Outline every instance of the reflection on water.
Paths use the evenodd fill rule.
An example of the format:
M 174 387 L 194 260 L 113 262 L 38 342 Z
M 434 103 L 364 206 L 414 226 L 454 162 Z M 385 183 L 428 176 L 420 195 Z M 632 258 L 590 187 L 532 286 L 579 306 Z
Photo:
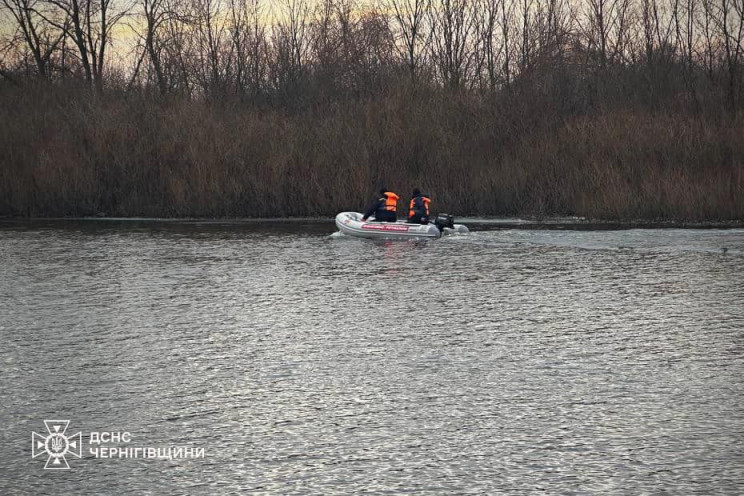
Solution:
M 495 230 L 425 242 L 371 242 L 332 235 L 332 224 L 69 223 L 7 227 L 0 231 L 0 420 L 0 493 L 201 493 L 350 494 L 359 492 L 466 493 L 740 493 L 744 483 L 744 409 L 742 403 L 744 368 L 744 230 L 656 230 L 588 231 Z M 30 456 L 30 431 L 43 431 L 43 419 L 70 418 L 73 431 L 129 431 L 136 446 L 197 446 L 206 449 L 204 460 L 73 459 L 71 471 L 51 473 Z

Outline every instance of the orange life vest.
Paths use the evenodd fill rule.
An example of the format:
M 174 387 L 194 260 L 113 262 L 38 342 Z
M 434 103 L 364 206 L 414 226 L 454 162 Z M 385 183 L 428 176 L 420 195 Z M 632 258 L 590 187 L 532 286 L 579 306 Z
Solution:
M 428 217 L 429 215 L 429 205 L 431 201 L 429 197 L 423 196 L 415 197 L 411 199 L 409 207 L 409 218 L 412 218 L 416 216 L 415 207 L 416 207 L 415 203 L 418 197 L 420 198 L 423 205 L 425 209 L 425 216 Z
M 392 192 L 385 192 L 384 197 L 380 199 L 385 201 L 384 210 L 393 212 L 397 212 L 397 203 L 399 196 Z

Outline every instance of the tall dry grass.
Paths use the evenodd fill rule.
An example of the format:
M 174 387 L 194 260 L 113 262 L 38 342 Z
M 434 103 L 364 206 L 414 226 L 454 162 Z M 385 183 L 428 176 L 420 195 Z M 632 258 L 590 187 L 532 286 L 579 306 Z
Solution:
M 461 215 L 575 215 L 608 219 L 626 218 L 715 220 L 744 218 L 744 119 L 723 113 L 707 114 L 671 108 L 650 109 L 634 104 L 571 113 L 524 95 L 483 96 L 476 93 L 454 93 L 434 88 L 397 88 L 366 99 L 332 102 L 291 112 L 228 101 L 212 104 L 186 99 L 153 99 L 146 93 L 111 90 L 102 94 L 83 87 L 29 83 L 21 87 L 0 85 L 0 215 L 25 216 L 107 216 L 214 217 L 330 216 L 340 211 L 363 209 L 382 182 L 405 198 L 415 186 L 433 195 L 435 210 Z

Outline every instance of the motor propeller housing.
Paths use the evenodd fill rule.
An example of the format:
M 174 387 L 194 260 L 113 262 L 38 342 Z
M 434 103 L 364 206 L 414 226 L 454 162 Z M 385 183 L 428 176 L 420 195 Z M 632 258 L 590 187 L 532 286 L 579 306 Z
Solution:
M 454 216 L 444 213 L 439 213 L 436 217 L 434 222 L 438 229 L 442 232 L 445 227 L 446 228 L 454 229 Z

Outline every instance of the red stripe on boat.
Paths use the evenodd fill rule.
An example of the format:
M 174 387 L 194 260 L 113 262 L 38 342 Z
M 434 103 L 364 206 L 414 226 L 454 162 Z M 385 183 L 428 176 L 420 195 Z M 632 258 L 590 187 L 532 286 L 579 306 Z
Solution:
M 385 231 L 406 232 L 409 230 L 409 226 L 401 225 L 395 225 L 373 224 L 362 224 L 362 229 L 370 230 Z

